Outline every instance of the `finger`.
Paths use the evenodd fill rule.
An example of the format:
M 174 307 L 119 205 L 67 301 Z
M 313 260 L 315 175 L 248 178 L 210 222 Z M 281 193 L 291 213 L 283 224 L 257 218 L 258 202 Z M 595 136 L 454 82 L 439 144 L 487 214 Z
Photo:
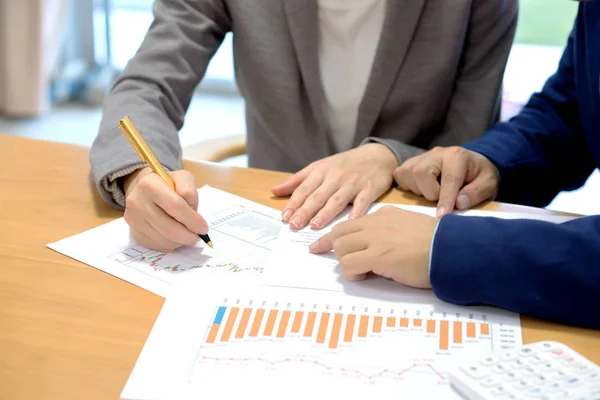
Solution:
M 358 231 L 340 237 L 333 241 L 333 250 L 338 260 L 342 261 L 342 259 L 350 254 L 360 252 L 367 249 L 369 243 L 369 239 L 362 231 Z
M 284 182 L 273 187 L 271 190 L 274 195 L 280 197 L 284 197 L 289 195 L 293 193 L 303 181 L 307 178 L 314 168 L 314 164 L 311 164 L 290 177 Z
M 302 229 L 311 218 L 315 217 L 311 223 L 315 229 L 319 229 L 325 225 L 325 221 L 314 216 L 321 211 L 332 198 L 335 203 L 345 202 L 346 206 L 354 194 L 350 193 L 345 193 L 339 194 L 340 183 L 329 180 L 325 180 L 322 185 L 309 196 L 298 210 L 293 215 L 290 220 L 290 225 L 296 229 Z
M 420 196 L 422 194 L 416 182 L 415 177 L 413 170 L 414 163 L 411 163 L 411 165 L 405 165 L 408 161 L 400 167 L 394 171 L 393 175 L 396 182 L 400 188 L 404 191 L 408 191 Z
M 482 174 L 470 183 L 461 189 L 457 198 L 456 207 L 460 210 L 464 210 L 477 205 L 484 201 L 492 199 L 495 195 L 497 182 L 495 176 L 487 174 L 487 175 Z
M 311 253 L 320 254 L 333 250 L 334 242 L 339 238 L 362 230 L 364 222 L 360 220 L 354 220 L 352 221 L 348 221 L 342 222 L 334 226 L 331 232 L 323 236 L 318 240 L 310 245 L 309 249 Z
M 440 191 L 440 186 L 438 179 L 441 173 L 441 162 L 439 158 L 429 158 L 423 160 L 414 167 L 414 179 L 416 184 L 424 197 L 430 201 L 436 201 L 439 199 Z
M 345 256 L 341 259 L 339 261 L 344 277 L 349 280 L 354 281 L 363 281 L 372 270 L 372 263 L 373 261 L 368 250 L 364 250 L 352 253 Z
M 182 246 L 181 245 L 168 240 L 161 236 L 154 228 L 144 221 L 144 224 L 139 224 L 139 228 L 131 229 L 131 234 L 134 240 L 141 245 L 147 248 L 162 252 L 166 252 L 168 253 L 173 251 Z
M 436 214 L 438 218 L 453 211 L 457 198 L 458 193 L 462 187 L 465 181 L 467 168 L 467 163 L 464 157 L 460 154 L 452 153 L 451 155 L 443 160 L 442 169 L 440 194 Z
M 198 234 L 206 234 L 208 231 L 208 226 L 205 220 L 179 195 L 170 189 L 166 183 L 155 174 L 149 174 L 146 178 L 140 181 L 139 185 L 144 194 L 148 198 L 173 218 L 186 226 L 190 230 Z
M 292 217 L 296 212 L 304 203 L 309 196 L 323 184 L 324 175 L 320 172 L 315 172 L 308 176 L 293 193 L 290 199 L 284 207 L 283 217 L 284 221 L 289 222 L 293 228 L 298 229 L 299 223 L 292 223 Z
M 354 187 L 348 186 L 342 186 L 339 190 L 332 195 L 327 202 L 310 222 L 311 227 L 314 229 L 321 229 L 327 225 L 331 220 L 343 211 L 356 195 Z
M 161 236 L 170 241 L 180 244 L 180 245 L 193 246 L 198 242 L 199 238 L 197 233 L 189 230 L 188 228 L 173 218 L 162 209 L 154 204 L 149 210 L 146 220 Z
M 351 211 L 349 215 L 349 219 L 355 219 L 361 217 L 365 215 L 369 207 L 379 196 L 379 195 L 375 190 L 371 189 L 365 189 L 358 193 L 353 202 L 353 206 Z
M 196 182 L 195 178 L 190 172 L 183 170 L 169 173 L 174 179 L 176 186 L 176 191 L 189 205 L 194 211 L 198 211 L 198 194 Z

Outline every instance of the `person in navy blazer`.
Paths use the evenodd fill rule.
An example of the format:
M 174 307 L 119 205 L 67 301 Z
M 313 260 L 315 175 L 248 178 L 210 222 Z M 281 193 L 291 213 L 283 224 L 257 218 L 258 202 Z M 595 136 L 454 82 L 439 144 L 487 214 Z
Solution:
M 393 208 L 383 209 L 369 216 L 340 224 L 310 248 L 313 253 L 321 253 L 334 249 L 347 279 L 360 280 L 371 272 L 407 285 L 432 289 L 441 300 L 465 305 L 478 304 L 492 305 L 541 318 L 584 327 L 600 328 L 600 216 L 590 216 L 559 224 L 530 220 L 509 220 L 451 215 L 454 209 L 465 209 L 489 199 L 540 207 L 548 204 L 560 191 L 579 188 L 600 164 L 600 0 L 580 3 L 576 21 L 556 73 L 546 82 L 541 92 L 534 94 L 522 112 L 508 122 L 498 124 L 482 137 L 463 146 L 435 149 L 407 161 L 393 173 L 399 187 L 438 202 L 438 219 Z

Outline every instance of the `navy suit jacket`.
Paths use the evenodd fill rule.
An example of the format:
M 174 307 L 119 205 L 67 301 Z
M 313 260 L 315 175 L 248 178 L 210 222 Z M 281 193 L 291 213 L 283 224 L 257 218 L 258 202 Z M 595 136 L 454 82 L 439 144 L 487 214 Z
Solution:
M 600 216 L 591 216 L 558 225 L 537 221 L 449 216 L 441 218 L 434 241 L 430 277 L 434 292 L 443 300 L 461 304 L 487 304 L 558 322 L 600 329 Z M 600 0 L 580 5 L 575 24 L 557 71 L 546 83 L 542 91 L 533 95 L 521 113 L 506 123 L 498 124 L 481 138 L 464 146 L 485 156 L 495 164 L 500 174 L 499 201 L 538 206 L 545 206 L 561 191 L 580 187 L 595 168 L 600 166 Z

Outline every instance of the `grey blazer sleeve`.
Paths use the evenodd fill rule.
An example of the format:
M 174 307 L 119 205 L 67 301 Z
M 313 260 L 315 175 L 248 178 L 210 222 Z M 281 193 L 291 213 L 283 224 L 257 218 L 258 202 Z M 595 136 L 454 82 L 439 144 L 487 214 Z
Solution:
M 431 147 L 461 145 L 482 135 L 497 119 L 502 81 L 508 57 L 514 39 L 518 14 L 518 0 L 475 0 L 473 4 L 460 66 L 455 85 L 441 133 L 433 141 Z M 400 165 L 409 158 L 424 153 L 423 149 L 391 139 L 369 137 L 362 143 L 376 142 L 386 145 L 396 156 Z
M 91 149 L 90 158 L 93 176 L 103 199 L 115 207 L 123 207 L 115 201 L 111 188 L 120 191 L 119 186 L 108 181 L 114 181 L 115 173 L 134 166 L 139 166 L 140 160 L 116 126 L 124 116 L 130 116 L 163 165 L 170 170 L 181 169 L 181 148 L 178 135 L 195 88 L 203 77 L 209 63 L 231 26 L 229 16 L 222 0 L 157 0 L 154 5 L 154 19 L 139 50 L 127 65 L 122 75 L 117 79 L 106 100 L 98 135 Z

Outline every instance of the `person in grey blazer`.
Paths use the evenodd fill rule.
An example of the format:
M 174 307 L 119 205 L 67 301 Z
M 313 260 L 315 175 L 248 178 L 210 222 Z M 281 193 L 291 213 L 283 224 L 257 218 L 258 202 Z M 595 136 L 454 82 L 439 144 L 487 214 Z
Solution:
M 277 196 L 291 196 L 281 216 L 296 230 L 308 224 L 318 230 L 352 202 L 351 219 L 365 214 L 368 206 L 391 187 L 393 170 L 406 160 L 432 147 L 461 144 L 479 136 L 498 116 L 501 82 L 517 24 L 518 0 L 155 0 L 154 19 L 141 46 L 114 85 L 106 101 L 99 132 L 90 152 L 93 174 L 102 197 L 115 207 L 125 208 L 125 219 L 130 225 L 133 238 L 145 246 L 165 251 L 197 243 L 197 233 L 207 233 L 207 224 L 196 211 L 198 203 L 195 178 L 181 168 L 181 148 L 178 135 L 194 91 L 225 35 L 232 31 L 236 80 L 246 104 L 248 166 L 296 173 L 271 191 Z M 130 116 L 176 182 L 177 194 L 171 190 L 143 165 L 116 126 L 120 119 Z

